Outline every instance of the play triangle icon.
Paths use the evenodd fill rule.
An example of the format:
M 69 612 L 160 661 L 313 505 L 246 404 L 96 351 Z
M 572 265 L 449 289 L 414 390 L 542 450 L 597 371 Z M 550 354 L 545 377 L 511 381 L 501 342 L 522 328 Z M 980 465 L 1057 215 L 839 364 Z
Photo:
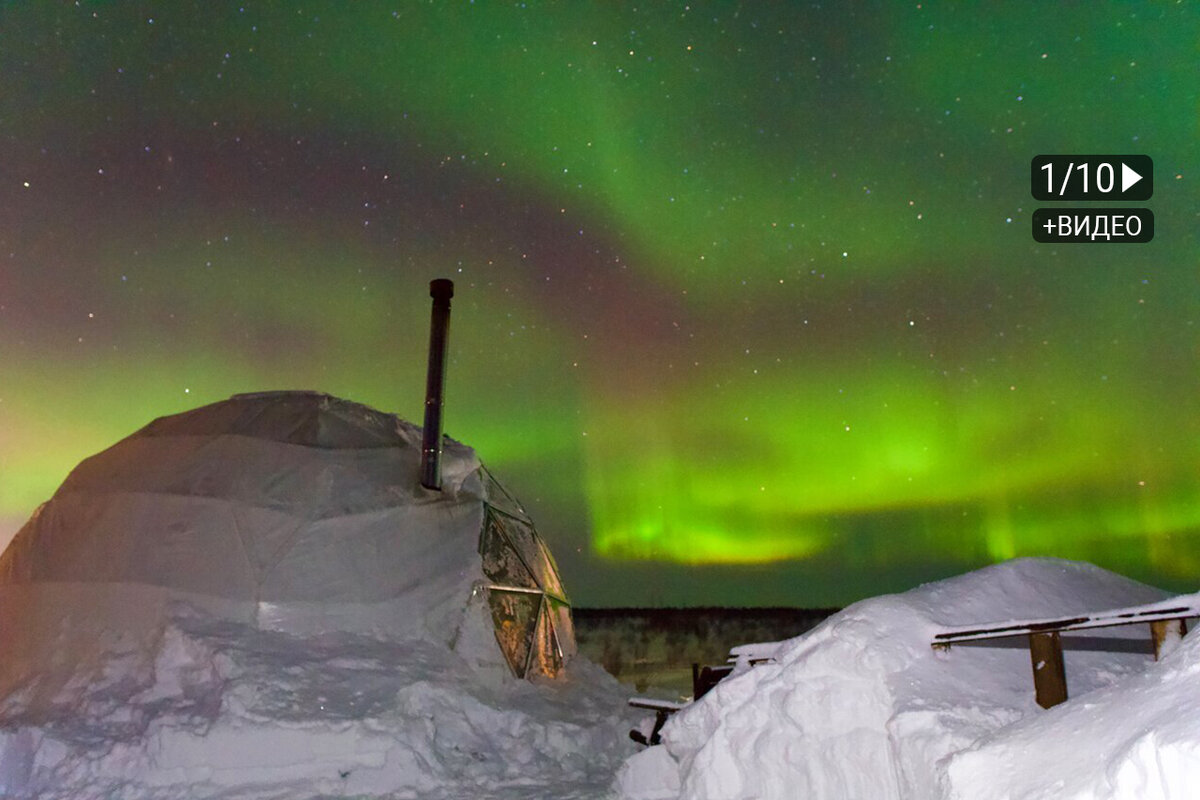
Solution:
M 1127 165 L 1122 162 L 1121 179 L 1121 191 L 1126 192 L 1131 187 L 1142 180 L 1143 176 L 1138 173 Z

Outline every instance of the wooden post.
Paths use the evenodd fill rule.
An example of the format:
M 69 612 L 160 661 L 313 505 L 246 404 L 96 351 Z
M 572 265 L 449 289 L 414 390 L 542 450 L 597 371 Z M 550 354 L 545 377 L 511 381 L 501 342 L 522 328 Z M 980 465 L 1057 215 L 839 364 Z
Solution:
M 1034 679 L 1036 703 L 1043 708 L 1050 708 L 1066 700 L 1068 696 L 1064 664 L 1059 633 L 1055 631 L 1041 633 L 1036 632 L 1029 635 L 1029 645 Z
M 1164 643 L 1168 638 L 1181 639 L 1186 633 L 1186 622 L 1182 619 L 1175 619 L 1171 620 L 1160 620 L 1151 622 L 1150 627 L 1156 661 L 1160 659 Z

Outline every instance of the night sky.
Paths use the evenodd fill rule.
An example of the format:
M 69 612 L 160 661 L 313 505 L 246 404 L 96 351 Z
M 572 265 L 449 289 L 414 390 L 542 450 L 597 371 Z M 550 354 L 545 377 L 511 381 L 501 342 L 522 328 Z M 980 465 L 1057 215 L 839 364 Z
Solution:
M 527 506 L 556 555 L 577 604 L 830 605 L 907 587 L 1021 554 L 1081 558 L 1170 589 L 1195 590 L 1200 579 L 1200 392 L 1197 265 L 1200 23 L 1188 4 L 706 3 L 25 3 L 0 6 L 0 545 L 79 461 L 158 417 L 256 389 L 318 389 L 421 421 L 431 277 L 455 280 L 446 432 L 469 444 Z M 1040 153 L 1146 153 L 1154 159 L 1156 236 L 1151 244 L 1036 245 L 1031 235 L 1030 159 Z

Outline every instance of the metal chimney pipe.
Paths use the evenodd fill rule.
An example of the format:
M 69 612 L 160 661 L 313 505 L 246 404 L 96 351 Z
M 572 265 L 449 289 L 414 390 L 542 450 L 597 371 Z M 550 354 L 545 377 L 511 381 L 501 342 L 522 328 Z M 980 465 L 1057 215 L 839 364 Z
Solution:
M 430 295 L 433 300 L 432 306 L 421 467 L 421 485 L 428 489 L 440 491 L 442 486 L 441 471 L 442 439 L 442 409 L 444 401 L 445 377 L 445 364 L 448 341 L 449 321 L 451 306 L 450 301 L 453 296 L 453 281 L 446 279 L 435 279 L 430 282 Z

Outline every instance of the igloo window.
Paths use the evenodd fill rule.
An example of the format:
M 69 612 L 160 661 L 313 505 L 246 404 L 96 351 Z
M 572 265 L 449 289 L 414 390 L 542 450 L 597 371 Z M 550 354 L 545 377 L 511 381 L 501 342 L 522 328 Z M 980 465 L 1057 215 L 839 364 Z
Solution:
M 556 676 L 576 650 L 569 603 L 552 557 L 523 509 L 485 469 L 487 493 L 484 520 L 479 542 L 484 574 L 491 582 L 488 593 L 497 641 L 514 674 L 521 679 L 535 675 Z

